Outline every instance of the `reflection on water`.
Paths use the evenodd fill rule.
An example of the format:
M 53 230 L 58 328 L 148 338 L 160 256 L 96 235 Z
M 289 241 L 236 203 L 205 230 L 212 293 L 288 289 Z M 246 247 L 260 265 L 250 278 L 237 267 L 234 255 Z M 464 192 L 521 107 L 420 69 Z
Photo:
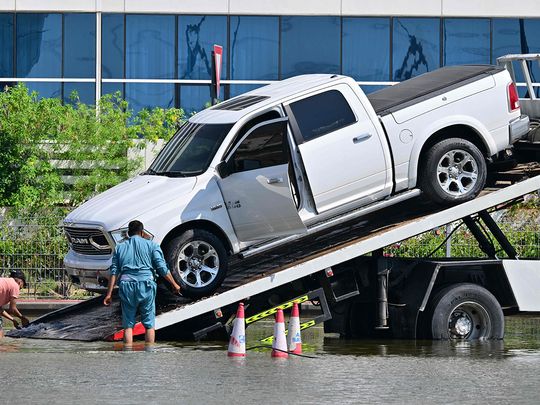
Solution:
M 130 351 L 125 351 L 121 344 L 101 342 L 90 343 L 5 338 L 0 344 L 0 363 L 8 366 L 0 367 L 0 380 L 11 382 L 0 391 L 1 403 L 45 403 L 60 400 L 71 403 L 119 402 L 124 403 L 251 403 L 255 402 L 274 403 L 411 403 L 537 403 L 540 380 L 540 320 L 525 319 L 520 322 L 508 322 L 506 341 L 484 342 L 379 341 L 348 341 L 325 337 L 321 327 L 304 332 L 304 353 L 316 358 L 271 359 L 269 349 L 250 350 L 246 359 L 228 359 L 226 344 L 219 342 L 190 343 L 174 342 L 161 342 L 147 349 L 142 342 L 136 342 Z M 259 339 L 271 333 L 271 323 L 247 329 L 248 347 L 260 345 Z

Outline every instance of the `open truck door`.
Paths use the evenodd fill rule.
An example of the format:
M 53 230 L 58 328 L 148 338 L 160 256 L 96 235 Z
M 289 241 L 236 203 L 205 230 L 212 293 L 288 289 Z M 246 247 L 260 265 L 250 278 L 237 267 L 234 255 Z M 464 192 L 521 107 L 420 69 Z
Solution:
M 241 138 L 218 167 L 220 177 L 218 181 L 228 213 L 238 239 L 244 241 L 264 240 L 293 234 L 306 232 L 306 228 L 299 215 L 293 198 L 289 176 L 290 150 L 287 137 L 287 118 L 279 118 L 263 122 L 255 126 Z

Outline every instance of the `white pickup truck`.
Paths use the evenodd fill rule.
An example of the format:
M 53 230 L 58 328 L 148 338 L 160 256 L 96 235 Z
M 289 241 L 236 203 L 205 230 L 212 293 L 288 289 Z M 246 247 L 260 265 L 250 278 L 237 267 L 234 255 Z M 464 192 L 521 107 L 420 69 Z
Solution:
M 185 295 L 196 297 L 210 294 L 220 285 L 226 275 L 229 256 L 245 252 L 266 241 L 323 228 L 335 218 L 354 212 L 365 213 L 422 193 L 436 204 L 455 204 L 474 198 L 485 185 L 488 160 L 509 148 L 516 141 L 526 136 L 529 128 L 528 118 L 521 115 L 517 90 L 507 70 L 494 66 L 472 65 L 443 68 L 366 96 L 352 78 L 338 75 L 304 75 L 277 82 L 218 104 L 191 117 L 163 149 L 147 171 L 89 200 L 67 216 L 63 225 L 71 247 L 65 259 L 65 266 L 74 281 L 91 290 L 103 290 L 108 282 L 108 271 L 114 246 L 125 238 L 127 224 L 134 219 L 142 221 L 148 234 L 162 246 L 172 273 L 181 284 Z

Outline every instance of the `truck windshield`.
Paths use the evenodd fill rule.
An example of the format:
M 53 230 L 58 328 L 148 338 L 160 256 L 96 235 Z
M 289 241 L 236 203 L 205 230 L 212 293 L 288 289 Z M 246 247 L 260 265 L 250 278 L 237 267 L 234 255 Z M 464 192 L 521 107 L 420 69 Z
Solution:
M 148 170 L 142 174 L 185 177 L 198 175 L 204 172 L 208 167 L 217 150 L 234 124 L 199 124 L 186 122 L 160 152 Z

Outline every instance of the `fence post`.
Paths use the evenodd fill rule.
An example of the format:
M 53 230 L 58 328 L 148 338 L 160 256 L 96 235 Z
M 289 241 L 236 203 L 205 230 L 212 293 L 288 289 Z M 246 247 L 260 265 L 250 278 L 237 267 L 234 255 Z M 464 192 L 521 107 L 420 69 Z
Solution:
M 446 234 L 445 234 L 448 239 L 446 241 L 446 258 L 451 258 L 452 236 L 449 237 L 453 231 L 454 227 L 453 224 L 447 224 L 446 227 Z

